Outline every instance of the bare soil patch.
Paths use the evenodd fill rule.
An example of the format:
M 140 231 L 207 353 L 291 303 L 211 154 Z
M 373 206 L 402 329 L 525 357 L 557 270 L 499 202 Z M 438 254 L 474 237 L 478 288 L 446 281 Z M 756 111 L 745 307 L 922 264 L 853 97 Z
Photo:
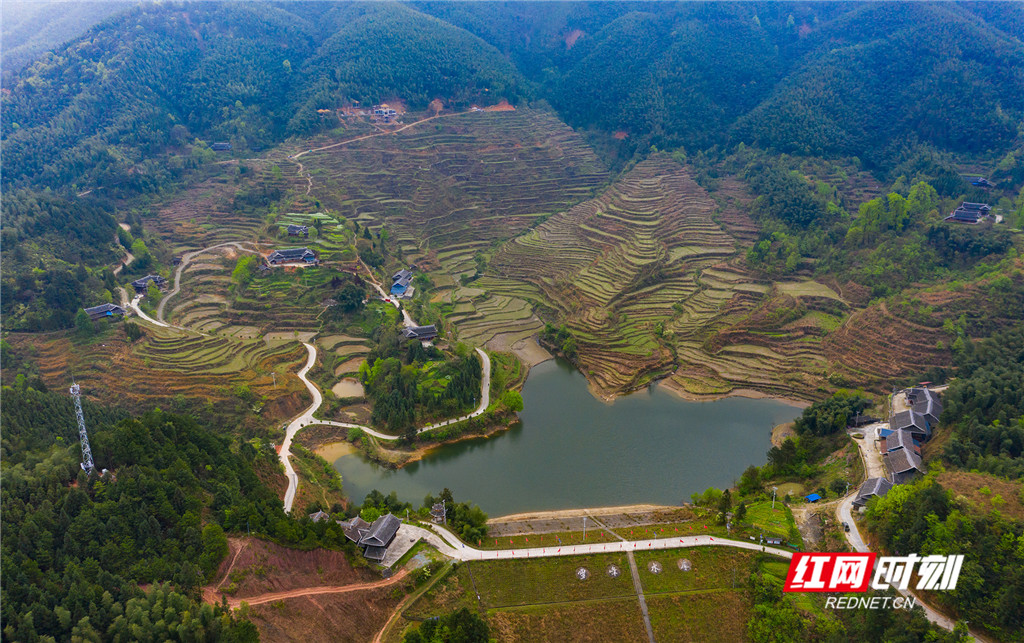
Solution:
M 230 598 L 242 599 L 272 592 L 281 592 L 310 587 L 327 586 L 339 586 L 377 581 L 381 578 L 367 568 L 354 568 L 343 552 L 320 549 L 305 551 L 292 549 L 254 538 L 240 537 L 229 539 L 229 554 L 218 571 L 215 582 L 204 590 L 204 596 L 209 600 L 219 600 L 218 586 L 223 590 L 231 589 Z

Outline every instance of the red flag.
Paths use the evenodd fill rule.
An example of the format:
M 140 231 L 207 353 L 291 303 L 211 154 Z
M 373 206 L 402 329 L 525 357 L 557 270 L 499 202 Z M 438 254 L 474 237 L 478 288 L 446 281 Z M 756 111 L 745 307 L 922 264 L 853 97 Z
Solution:
M 525 537 L 526 542 L 529 542 L 528 536 Z
M 497 539 L 495 539 L 495 548 L 497 545 Z
M 559 547 L 556 553 L 560 553 L 561 549 Z
M 706 525 L 703 526 L 704 529 L 708 529 L 708 526 Z
M 713 537 L 709 537 L 712 542 L 714 540 Z

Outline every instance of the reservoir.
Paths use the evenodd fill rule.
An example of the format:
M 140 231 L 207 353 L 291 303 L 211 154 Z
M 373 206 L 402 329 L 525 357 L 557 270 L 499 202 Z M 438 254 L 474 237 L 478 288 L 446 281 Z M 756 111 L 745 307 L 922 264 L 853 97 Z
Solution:
M 344 493 L 359 505 L 370 490 L 377 489 L 386 494 L 396 491 L 400 499 L 419 507 L 428 493 L 437 494 L 447 486 L 457 501 L 472 501 L 492 516 L 531 511 L 647 503 L 677 505 L 710 486 L 729 487 L 750 464 L 765 464 L 772 426 L 797 418 L 801 409 L 777 400 L 732 397 L 708 402 L 689 402 L 656 385 L 606 404 L 589 394 L 585 377 L 563 361 L 551 360 L 533 367 L 522 392 L 525 406 L 519 425 L 500 435 L 441 446 L 419 461 L 397 470 L 381 467 L 356 454 L 341 455 L 333 465 L 341 473 Z

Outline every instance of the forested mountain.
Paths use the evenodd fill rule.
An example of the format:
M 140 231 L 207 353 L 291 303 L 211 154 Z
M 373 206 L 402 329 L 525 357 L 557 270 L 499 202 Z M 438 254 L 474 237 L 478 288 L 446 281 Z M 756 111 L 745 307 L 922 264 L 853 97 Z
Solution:
M 253 532 L 291 546 L 352 549 L 337 524 L 298 522 L 285 514 L 280 499 L 255 473 L 257 467 L 274 467 L 277 459 L 271 447 L 261 450 L 246 442 L 234 453 L 227 439 L 198 426 L 193 419 L 156 411 L 128 420 L 123 412 L 85 403 L 96 464 L 110 472 L 89 477 L 78 467 L 79 448 L 71 400 L 64 394 L 35 390 L 20 378 L 13 388 L 4 386 L 2 508 L 5 530 L 1 551 L 4 575 L 1 605 L 4 641 L 83 640 L 196 640 L 253 641 L 259 639 L 254 624 L 224 608 L 199 604 L 198 587 L 210 578 L 228 551 L 224 530 Z M 144 592 L 139 585 L 156 584 Z
M 1024 112 L 1024 8 L 1017 4 L 887 3 L 321 3 L 200 3 L 146 4 L 115 14 L 6 79 L 2 102 L 3 187 L 9 196 L 3 240 L 17 261 L 3 263 L 4 313 L 26 330 L 68 327 L 68 313 L 27 319 L 46 291 L 65 313 L 114 289 L 99 270 L 118 261 L 113 222 L 140 207 L 139 195 L 157 195 L 179 185 L 214 156 L 205 143 L 228 140 L 238 155 L 253 156 L 292 136 L 311 134 L 336 124 L 317 111 L 394 100 L 421 114 L 434 99 L 455 110 L 502 101 L 552 105 L 569 124 L 588 133 L 596 148 L 619 168 L 656 146 L 695 155 L 712 148 L 728 154 L 744 142 L 774 153 L 855 157 L 888 182 L 900 175 L 926 177 L 944 197 L 961 193 L 960 178 L 948 163 L 921 171 L 922 160 L 952 153 L 993 161 L 1020 146 Z M 5 44 L 26 37 L 5 30 Z M 89 192 L 90 204 L 79 203 L 73 195 Z
M 130 7 L 130 2 L 35 2 L 13 1 L 4 3 L 2 34 L 3 47 L 0 56 L 3 77 L 5 81 L 12 75 L 43 53 L 63 43 L 78 37 L 93 25 Z
M 1016 135 L 1024 110 L 1024 45 L 1021 40 L 1024 8 L 1002 2 L 996 10 L 986 4 L 628 3 L 352 3 L 195 3 L 146 5 L 110 19 L 16 75 L 4 95 L 5 184 L 61 186 L 102 184 L 149 190 L 167 178 L 148 160 L 195 137 L 227 139 L 241 149 L 258 149 L 319 125 L 311 113 L 352 101 L 404 100 L 411 109 L 422 109 L 435 97 L 462 107 L 474 102 L 547 98 L 573 126 L 628 135 L 634 148 L 683 146 L 689 150 L 745 142 L 789 152 L 857 155 L 883 163 L 885 149 L 909 139 L 956 151 L 1004 150 Z

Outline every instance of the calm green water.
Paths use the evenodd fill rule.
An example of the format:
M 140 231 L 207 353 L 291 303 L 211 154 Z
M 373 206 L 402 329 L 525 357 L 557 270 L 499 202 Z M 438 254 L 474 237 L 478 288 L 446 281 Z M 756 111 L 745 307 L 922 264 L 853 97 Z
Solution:
M 523 390 L 525 406 L 519 426 L 494 438 L 468 441 L 442 447 L 422 460 L 395 471 L 381 467 L 356 454 L 341 456 L 335 463 L 347 495 L 359 503 L 374 488 L 386 493 L 396 491 L 401 499 L 419 507 L 425 495 L 450 487 L 456 499 L 473 501 L 492 516 L 529 511 L 644 503 L 677 504 L 709 486 L 729 486 L 749 464 L 764 464 L 769 447 L 771 426 L 794 419 L 800 410 L 779 401 L 731 398 L 710 402 L 687 402 L 656 386 L 606 404 L 589 394 L 584 376 L 563 362 L 552 360 L 534 367 Z

